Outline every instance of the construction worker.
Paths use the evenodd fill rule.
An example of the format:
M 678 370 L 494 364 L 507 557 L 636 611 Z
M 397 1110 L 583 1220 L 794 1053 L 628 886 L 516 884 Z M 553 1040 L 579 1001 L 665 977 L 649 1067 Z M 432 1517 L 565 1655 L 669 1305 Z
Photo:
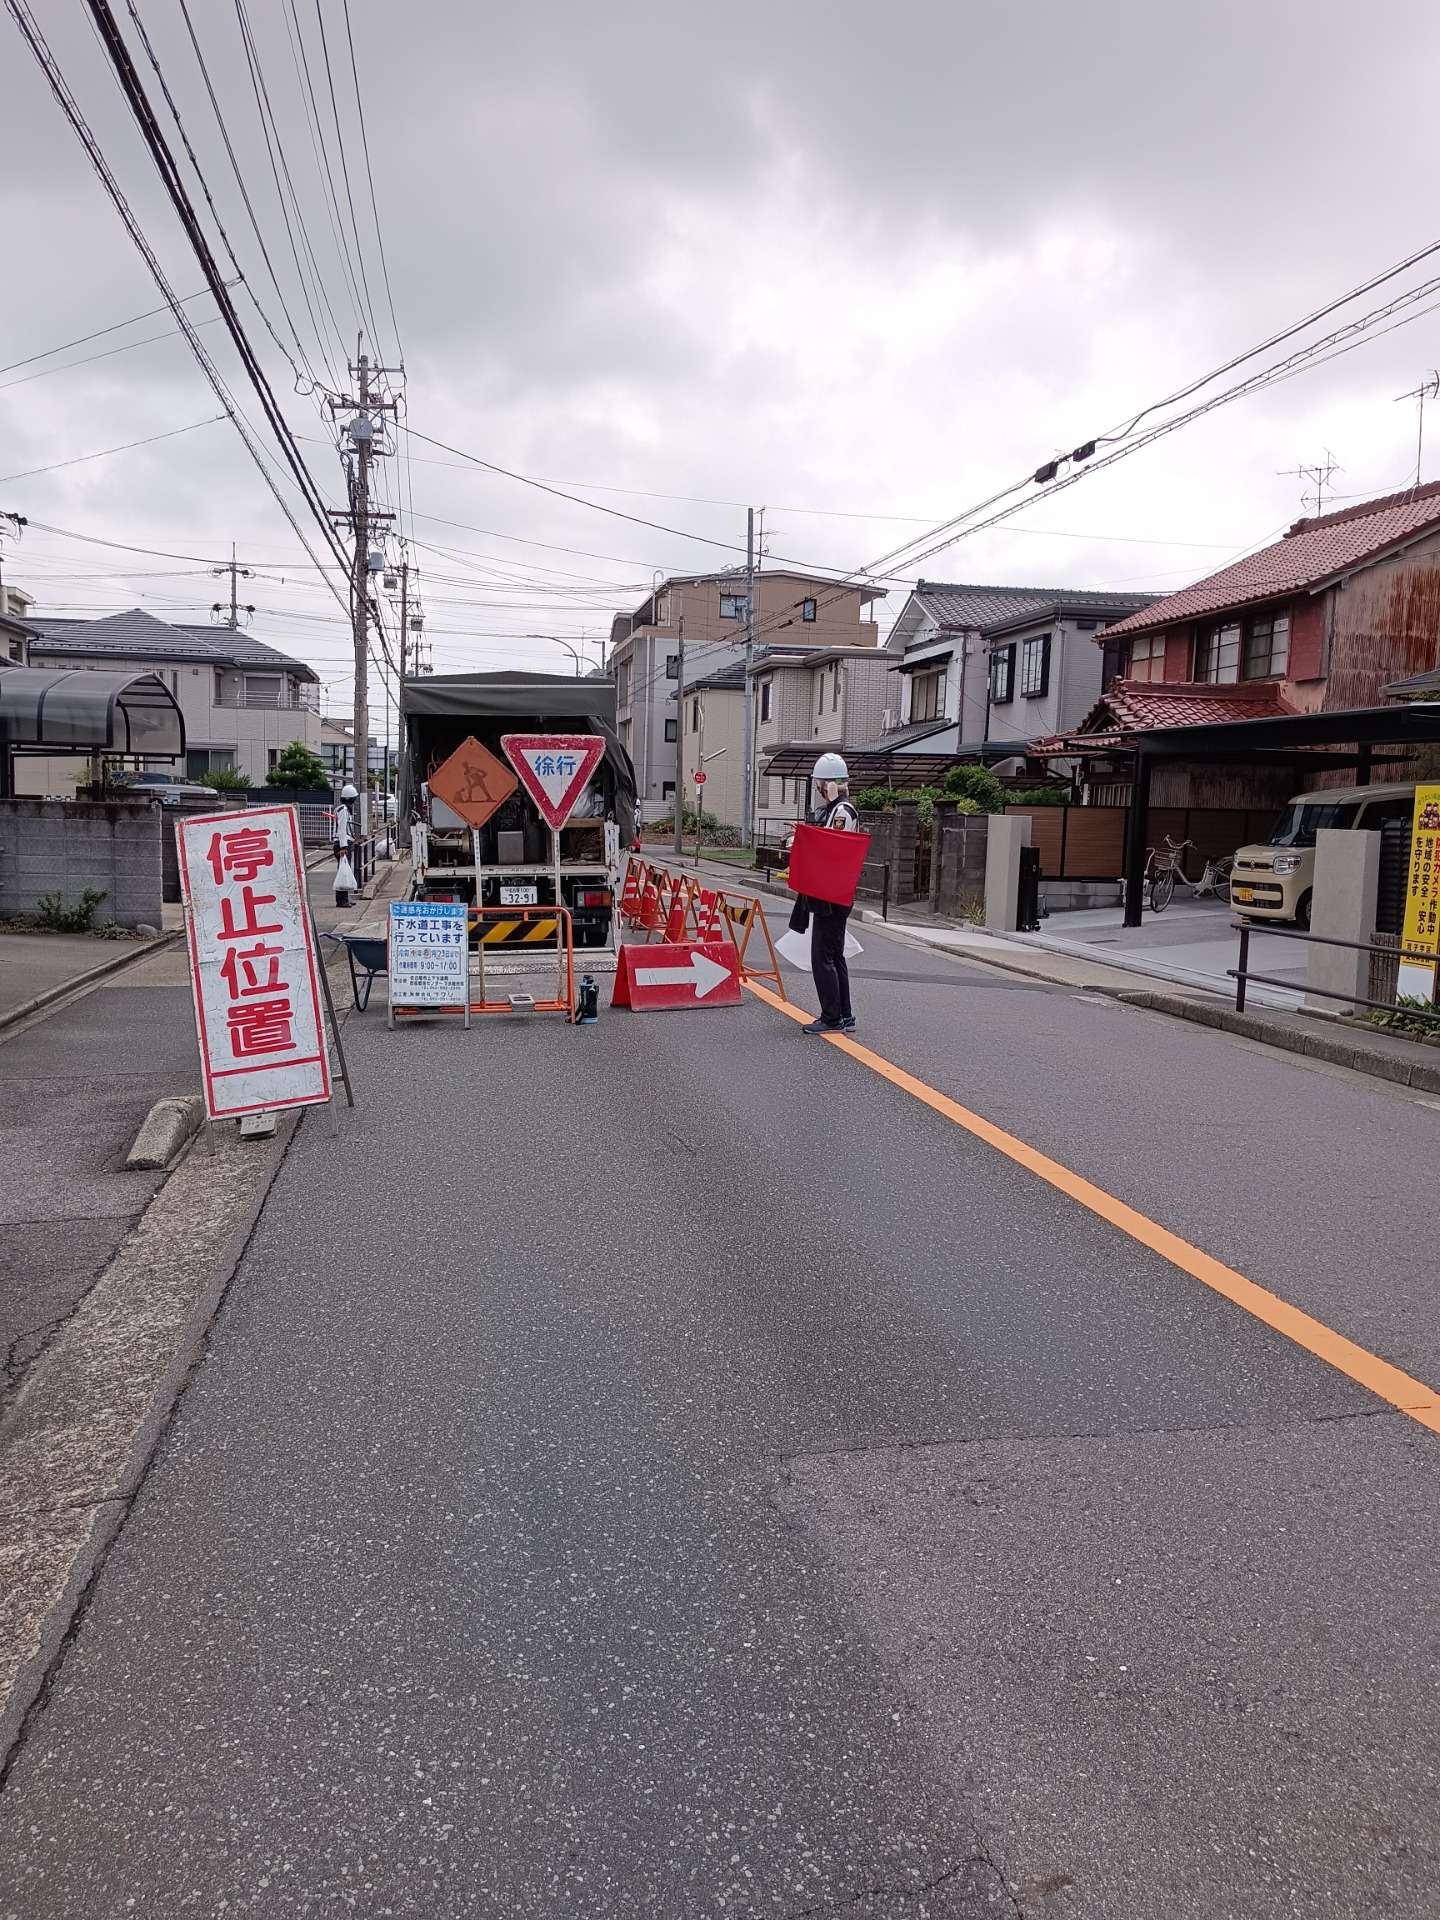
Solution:
M 812 923 L 811 949 L 812 971 L 820 1003 L 820 1015 L 801 1030 L 808 1034 L 852 1031 L 856 1024 L 851 1005 L 845 945 L 850 908 L 808 898 L 804 903 Z M 820 802 L 810 815 L 812 824 L 838 831 L 860 831 L 859 816 L 849 800 L 848 767 L 838 752 L 824 752 L 818 757 L 812 775 Z

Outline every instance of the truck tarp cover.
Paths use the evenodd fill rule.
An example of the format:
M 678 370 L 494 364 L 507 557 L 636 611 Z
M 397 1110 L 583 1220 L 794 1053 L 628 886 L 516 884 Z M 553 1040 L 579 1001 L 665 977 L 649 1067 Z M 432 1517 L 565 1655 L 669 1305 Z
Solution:
M 614 778 L 617 820 L 623 846 L 633 839 L 636 789 L 633 767 L 615 729 L 616 701 L 613 682 L 503 670 L 492 674 L 426 676 L 405 681 L 404 698 L 408 724 L 413 731 L 426 717 L 454 726 L 472 722 L 513 723 L 513 730 L 590 731 L 602 735 L 606 744 L 605 760 Z

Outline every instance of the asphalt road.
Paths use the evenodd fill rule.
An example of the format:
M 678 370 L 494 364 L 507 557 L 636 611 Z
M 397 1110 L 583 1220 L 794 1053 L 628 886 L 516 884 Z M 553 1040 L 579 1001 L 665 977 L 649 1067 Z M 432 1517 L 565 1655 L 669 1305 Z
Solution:
M 1440 1440 L 840 1051 L 753 1002 L 691 1015 L 610 1015 L 586 1031 L 539 1019 L 386 1030 L 377 1012 L 346 1027 L 362 1104 L 334 1139 L 312 1117 L 292 1148 L 200 1367 L 0 1797 L 0 1913 L 25 1920 L 124 1913 L 901 1916 L 1060 1915 L 1110 1920 L 1254 1920 L 1440 1913 L 1440 1657 L 1435 1596 Z M 1426 1208 L 1440 1125 L 1434 1105 L 1212 1034 L 868 935 L 855 992 L 865 1043 L 1426 1380 L 1440 1377 Z

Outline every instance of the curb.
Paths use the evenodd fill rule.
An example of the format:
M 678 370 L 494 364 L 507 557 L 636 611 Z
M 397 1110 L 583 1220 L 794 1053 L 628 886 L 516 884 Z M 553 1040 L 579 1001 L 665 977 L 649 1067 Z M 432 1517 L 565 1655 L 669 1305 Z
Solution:
M 183 937 L 183 929 L 172 929 L 83 973 L 73 976 L 16 1007 L 0 1015 L 0 1033 L 73 994 L 77 994 L 149 956 L 178 942 Z
M 1416 1059 L 1373 1051 L 1338 1033 L 1329 1032 L 1318 1022 L 1314 1032 L 1272 1027 L 1263 1016 L 1236 1012 L 1232 1007 L 1185 1000 L 1181 996 L 1141 989 L 1126 989 L 1114 994 L 1124 1004 L 1152 1010 L 1241 1036 L 1289 1052 L 1315 1059 L 1422 1092 L 1440 1094 L 1440 1060 Z

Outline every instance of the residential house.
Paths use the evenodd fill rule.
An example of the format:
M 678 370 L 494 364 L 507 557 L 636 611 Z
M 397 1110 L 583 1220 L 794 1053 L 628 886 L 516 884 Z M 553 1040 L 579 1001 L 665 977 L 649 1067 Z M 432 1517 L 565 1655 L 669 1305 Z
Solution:
M 214 625 L 174 625 L 138 609 L 94 620 L 31 615 L 31 665 L 158 673 L 176 696 L 184 718 L 187 744 L 185 775 L 198 780 L 211 770 L 235 769 L 258 787 L 288 742 L 299 739 L 314 752 L 320 746 L 319 678 L 312 668 L 241 631 Z M 17 762 L 17 788 L 23 793 L 69 793 L 89 775 L 84 759 L 33 757 Z
M 1107 660 L 1092 643 L 1108 625 L 1148 605 L 1152 596 L 1095 590 L 920 582 L 908 598 L 886 642 L 897 677 L 884 733 L 913 729 L 915 742 L 926 752 L 979 753 L 991 737 L 1019 743 L 1077 723 L 1104 687 Z
M 840 749 L 869 737 L 879 728 L 893 663 L 875 644 L 844 647 L 809 645 L 798 639 L 757 646 L 752 668 L 756 831 L 768 816 L 783 813 L 788 820 L 802 801 L 803 779 L 782 782 L 765 777 L 765 763 L 780 745 L 801 743 Z M 693 777 L 704 753 L 706 776 L 703 808 L 725 825 L 739 826 L 743 818 L 746 668 L 743 660 L 731 661 L 693 679 L 689 675 L 687 671 L 681 715 L 686 802 L 693 800 Z
M 0 664 L 29 664 L 29 645 L 34 633 L 28 619 L 29 610 L 33 604 L 33 597 L 10 585 L 0 585 Z
M 1300 520 L 1277 542 L 1122 620 L 1104 634 L 1103 643 L 1118 679 L 1070 737 L 1093 759 L 1096 786 L 1106 784 L 1105 746 L 1147 727 L 1375 705 L 1385 695 L 1432 673 L 1440 663 L 1440 483 L 1430 483 L 1324 515 Z M 1260 776 L 1253 770 L 1167 769 L 1154 798 L 1167 804 L 1228 805 L 1259 797 Z M 1108 771 L 1111 798 L 1128 785 L 1128 770 L 1118 758 Z M 1269 778 L 1265 799 L 1294 778 L 1286 774 Z
M 673 577 L 658 584 L 632 613 L 614 617 L 611 632 L 611 668 L 616 684 L 618 732 L 635 766 L 642 819 L 657 820 L 673 807 L 680 725 L 678 706 L 682 622 L 687 684 L 735 663 L 745 647 L 747 613 L 744 570 L 731 569 L 709 574 Z M 757 645 L 804 640 L 806 650 L 840 647 L 875 648 L 879 631 L 868 612 L 883 591 L 867 586 L 839 586 L 825 577 L 784 569 L 755 575 L 755 623 Z

